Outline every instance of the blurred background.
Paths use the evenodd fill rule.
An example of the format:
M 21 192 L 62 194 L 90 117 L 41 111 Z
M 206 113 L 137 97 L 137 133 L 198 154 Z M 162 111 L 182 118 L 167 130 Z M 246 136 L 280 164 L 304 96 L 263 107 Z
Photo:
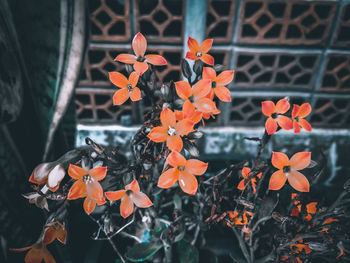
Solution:
M 236 71 L 234 81 L 229 85 L 233 103 L 219 103 L 218 107 L 222 112 L 218 118 L 209 121 L 204 129 L 205 137 L 198 143 L 202 158 L 211 161 L 213 171 L 227 162 L 253 158 L 258 146 L 257 142 L 245 140 L 245 137 L 262 137 L 265 118 L 261 113 L 261 101 L 290 96 L 291 103 L 311 102 L 313 109 L 309 119 L 314 129 L 312 133 L 303 132 L 295 138 L 292 131 L 283 131 L 274 136 L 267 150 L 284 151 L 291 154 L 298 151 L 310 150 L 315 161 L 325 161 L 328 165 L 327 171 L 321 179 L 325 186 L 330 188 L 342 185 L 349 176 L 350 132 L 350 1 L 207 0 L 32 0 L 0 0 L 0 9 L 0 222 L 0 261 L 7 259 L 7 247 L 22 247 L 39 234 L 43 221 L 42 214 L 20 195 L 31 190 L 27 182 L 32 169 L 41 162 L 54 160 L 68 150 L 85 144 L 84 140 L 87 135 L 103 145 L 121 146 L 128 156 L 128 142 L 143 120 L 143 115 L 151 108 L 146 96 L 141 102 L 113 106 L 111 98 L 116 90 L 108 80 L 108 72 L 115 71 L 126 73 L 124 65 L 113 61 L 118 54 L 131 52 L 131 42 L 136 32 L 142 32 L 147 39 L 149 53 L 157 52 L 167 58 L 168 66 L 159 68 L 158 83 L 167 83 L 181 79 L 181 61 L 186 51 L 188 35 L 197 38 L 200 42 L 207 38 L 215 38 L 211 52 L 216 62 Z M 92 258 L 88 251 L 73 262 L 96 262 L 98 257 Z M 98 252 L 101 246 L 89 241 L 87 232 L 85 248 L 93 247 Z M 66 256 L 67 263 L 72 259 Z

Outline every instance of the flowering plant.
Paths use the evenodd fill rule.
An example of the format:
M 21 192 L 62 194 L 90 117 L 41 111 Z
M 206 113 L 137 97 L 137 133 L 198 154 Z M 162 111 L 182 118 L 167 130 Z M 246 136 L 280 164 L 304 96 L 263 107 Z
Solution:
M 288 97 L 276 101 L 262 101 L 262 112 L 266 117 L 265 132 L 261 139 L 247 138 L 259 142 L 259 149 L 254 160 L 231 163 L 218 172 L 209 172 L 210 164 L 201 159 L 195 142 L 203 135 L 200 127 L 209 119 L 220 113 L 216 101 L 231 102 L 230 90 L 226 87 L 234 78 L 234 70 L 222 70 L 223 66 L 215 64 L 214 58 L 209 54 L 213 40 L 208 38 L 201 45 L 193 38 L 188 39 L 189 51 L 185 58 L 195 61 L 192 68 L 186 60 L 181 61 L 184 79 L 161 85 L 156 84 L 156 66 L 167 65 L 166 59 L 159 55 L 147 54 L 147 42 L 143 34 L 137 33 L 132 42 L 133 54 L 119 54 L 115 60 L 125 64 L 129 77 L 117 72 L 110 72 L 109 80 L 118 88 L 113 97 L 113 105 L 121 105 L 130 98 L 132 102 L 143 99 L 146 94 L 152 102 L 152 109 L 146 114 L 144 122 L 131 141 L 132 157 L 129 161 L 115 148 L 111 150 L 95 143 L 92 139 L 86 138 L 87 146 L 70 151 L 54 162 L 38 164 L 29 179 L 36 191 L 25 195 L 30 202 L 50 212 L 39 240 L 33 245 L 12 251 L 29 251 L 25 257 L 25 263 L 56 262 L 46 246 L 57 240 L 65 244 L 70 222 L 68 215 L 72 212 L 71 206 L 84 210 L 86 215 L 96 224 L 96 232 L 91 236 L 96 240 L 108 240 L 120 261 L 201 262 L 208 254 L 216 260 L 221 256 L 216 245 L 210 243 L 206 233 L 213 232 L 226 238 L 231 241 L 223 245 L 226 255 L 236 262 L 316 262 L 319 258 L 346 259 L 346 248 L 349 244 L 349 228 L 348 211 L 350 183 L 344 186 L 344 190 L 334 202 L 329 204 L 321 200 L 314 200 L 310 192 L 317 180 L 317 174 L 324 168 L 311 159 L 313 154 L 302 149 L 296 153 L 271 152 L 271 159 L 262 159 L 262 153 L 272 136 L 281 129 L 288 130 L 298 136 L 302 128 L 310 133 L 312 125 L 304 119 L 311 113 L 311 104 L 293 105 L 292 111 Z M 117 237 L 123 238 L 127 242 L 116 242 Z

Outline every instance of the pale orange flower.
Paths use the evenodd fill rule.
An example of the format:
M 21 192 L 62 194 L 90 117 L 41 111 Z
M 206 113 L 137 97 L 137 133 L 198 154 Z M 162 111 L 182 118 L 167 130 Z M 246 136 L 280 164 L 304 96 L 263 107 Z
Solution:
M 103 196 L 103 190 L 99 182 L 105 178 L 107 171 L 107 167 L 101 167 L 103 166 L 93 168 L 87 171 L 80 167 L 70 164 L 68 171 L 69 176 L 77 181 L 72 185 L 68 194 L 68 200 L 72 200 L 80 198 L 85 198 L 83 207 L 86 213 L 89 214 L 95 209 L 96 205 L 102 205 L 107 202 Z
M 206 97 L 209 93 L 211 89 L 211 81 L 207 79 L 205 80 L 201 80 L 194 84 L 192 89 L 190 85 L 187 81 L 179 81 L 175 82 L 176 91 L 178 96 L 185 101 L 183 106 L 183 110 L 184 114 L 190 116 L 194 113 L 196 109 L 203 113 L 211 113 L 217 110 L 215 103 L 210 99 Z
M 306 177 L 298 171 L 307 167 L 311 160 L 311 152 L 300 152 L 293 155 L 290 160 L 284 153 L 277 152 L 273 152 L 272 158 L 272 162 L 273 166 L 280 170 L 273 173 L 270 179 L 269 188 L 271 190 L 278 190 L 282 188 L 288 179 L 289 184 L 296 190 L 302 192 L 309 192 L 309 183 Z
M 39 185 L 44 184 L 53 192 L 57 191 L 59 187 L 60 183 L 63 179 L 66 173 L 64 168 L 59 164 L 56 164 L 56 162 L 50 162 L 46 163 L 42 163 L 35 167 L 29 179 L 29 182 L 34 183 Z
M 217 76 L 216 72 L 213 68 L 209 67 L 204 67 L 203 69 L 202 78 L 205 79 L 209 79 L 211 82 L 211 86 L 212 88 L 209 94 L 210 94 L 210 99 L 213 99 L 214 95 L 214 94 L 222 101 L 227 102 L 231 102 L 231 95 L 229 90 L 225 85 L 229 84 L 233 79 L 234 74 L 234 70 L 230 70 L 224 71 Z
M 125 186 L 125 190 L 124 190 L 105 192 L 106 198 L 111 201 L 119 200 L 122 199 L 121 202 L 120 209 L 120 213 L 123 218 L 126 218 L 132 214 L 134 210 L 134 204 L 138 207 L 143 208 L 149 207 L 153 205 L 152 201 L 148 198 L 148 196 L 140 191 L 140 188 L 137 180 L 135 178 L 131 183 Z
M 141 75 L 148 70 L 148 65 L 147 63 L 158 66 L 167 65 L 167 62 L 163 56 L 152 54 L 145 55 L 145 54 L 147 47 L 147 41 L 143 35 L 139 32 L 135 36 L 132 42 L 132 47 L 135 54 L 136 55 L 126 54 L 121 54 L 116 57 L 115 60 L 118 61 L 128 64 L 133 64 L 134 69 L 137 73 Z
M 312 128 L 309 122 L 304 119 L 306 117 L 311 113 L 311 106 L 309 103 L 305 103 L 300 106 L 295 104 L 294 104 L 292 112 L 293 125 L 294 129 L 294 133 L 300 133 L 300 127 L 304 128 L 306 131 L 311 132 L 312 130 Z
M 129 79 L 128 79 L 122 74 L 118 72 L 110 72 L 109 74 L 109 78 L 112 83 L 121 89 L 115 92 L 113 96 L 113 104 L 116 105 L 120 105 L 124 103 L 129 97 L 133 101 L 137 101 L 141 99 L 141 93 L 140 89 L 136 86 L 138 82 L 139 76 L 136 72 L 132 72 L 129 77 Z
M 242 172 L 241 170 L 243 178 L 239 183 L 236 189 L 243 190 L 245 189 L 248 182 L 250 182 L 252 186 L 254 195 L 256 192 L 256 181 L 257 181 L 255 177 L 249 179 L 251 175 L 250 176 L 251 170 L 251 169 L 247 167 L 243 167 Z M 263 173 L 259 173 L 257 176 L 257 178 L 261 178 L 262 174 Z
M 207 54 L 209 51 L 212 45 L 213 41 L 213 39 L 208 39 L 204 40 L 202 44 L 200 46 L 196 39 L 189 37 L 187 43 L 190 51 L 186 53 L 186 58 L 191 60 L 195 60 L 195 61 L 199 59 L 203 62 L 209 65 L 214 65 L 214 59 L 211 55 Z
M 262 111 L 265 116 L 270 117 L 266 120 L 265 125 L 265 127 L 268 134 L 270 135 L 276 132 L 277 130 L 278 124 L 282 129 L 289 130 L 293 128 L 293 124 L 291 119 L 283 115 L 281 115 L 285 113 L 289 110 L 290 106 L 289 102 L 285 99 L 282 99 L 278 101 L 276 106 L 274 102 L 270 101 L 263 101 L 262 104 Z
M 194 123 L 188 119 L 184 119 L 176 122 L 176 117 L 174 112 L 173 112 L 168 108 L 164 108 L 160 115 L 160 119 L 162 126 L 155 127 L 151 130 L 147 136 L 150 139 L 155 142 L 162 142 L 166 141 L 167 147 L 171 150 L 181 151 L 183 147 L 183 142 L 181 137 L 184 136 L 193 131 L 193 127 Z
M 158 187 L 163 188 L 169 188 L 173 186 L 177 182 L 179 182 L 180 187 L 184 192 L 188 194 L 193 195 L 197 192 L 198 184 L 197 180 L 194 175 L 203 175 L 207 169 L 208 164 L 196 159 L 191 159 L 187 160 L 179 153 L 174 151 L 169 154 L 167 161 L 172 167 L 161 174 L 158 181 Z

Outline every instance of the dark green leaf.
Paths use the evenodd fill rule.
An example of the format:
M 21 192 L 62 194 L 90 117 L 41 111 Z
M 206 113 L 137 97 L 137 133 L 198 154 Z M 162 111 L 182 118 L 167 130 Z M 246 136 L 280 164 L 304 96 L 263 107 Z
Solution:
M 177 252 L 179 256 L 179 262 L 182 263 L 195 263 L 199 262 L 199 254 L 197 248 L 193 246 L 189 243 L 183 240 L 181 240 L 175 244 L 176 246 Z
M 197 60 L 197 62 L 196 60 L 193 67 L 193 71 L 198 75 L 202 75 L 203 67 L 203 62 L 201 60 Z
M 129 260 L 133 262 L 141 262 L 150 259 L 156 252 L 162 248 L 162 243 L 157 241 L 152 241 L 154 242 L 147 243 L 143 243 L 137 244 L 135 245 L 126 252 L 125 257 Z
M 182 66 L 181 64 L 183 75 L 188 79 L 190 79 L 192 75 L 192 71 L 189 64 L 186 59 L 183 59 L 182 62 Z
M 177 194 L 175 194 L 173 198 L 175 209 L 181 210 L 182 208 L 182 201 L 181 197 Z

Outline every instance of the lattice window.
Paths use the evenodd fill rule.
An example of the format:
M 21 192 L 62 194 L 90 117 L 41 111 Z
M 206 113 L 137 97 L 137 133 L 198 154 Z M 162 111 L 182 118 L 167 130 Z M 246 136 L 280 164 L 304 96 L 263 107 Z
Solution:
M 130 39 L 130 6 L 129 0 L 117 1 L 119 0 L 89 0 L 90 13 L 91 13 L 90 17 L 91 33 L 93 41 L 119 41 L 128 42 Z
M 260 126 L 264 125 L 266 118 L 261 111 L 261 102 L 267 100 L 271 100 L 275 102 L 282 97 L 276 98 L 278 96 L 268 97 L 262 97 L 255 94 L 251 94 L 248 96 L 240 96 L 238 97 L 234 96 L 232 100 L 231 105 L 229 119 L 229 124 L 233 125 L 254 126 Z M 307 98 L 297 97 L 293 96 L 290 102 L 292 108 L 292 104 L 301 104 L 308 100 Z
M 277 88 L 281 89 L 296 88 L 311 89 L 314 76 L 314 74 L 318 65 L 319 54 L 292 53 L 282 53 L 271 51 L 254 51 L 236 51 L 235 65 L 233 68 L 236 70 L 233 88 L 240 88 L 244 87 L 249 88 Z
M 216 43 L 230 43 L 232 40 L 232 35 L 234 16 L 236 1 L 230 0 L 209 0 L 208 7 L 208 11 L 206 25 L 207 23 L 206 34 L 207 38 L 214 38 Z
M 327 58 L 327 62 L 325 71 L 323 76 L 321 90 L 326 91 L 350 91 L 350 54 L 346 55 L 342 54 L 329 54 Z
M 342 47 L 349 47 L 350 43 L 350 4 L 346 4 L 343 8 L 340 20 L 339 21 L 336 35 L 333 40 L 333 46 Z
M 241 21 L 241 25 L 239 28 L 238 42 L 243 43 L 261 43 L 277 45 L 282 44 L 320 45 L 324 45 L 327 39 L 335 12 L 337 2 L 331 1 L 302 1 L 298 0 L 288 1 L 262 1 L 250 0 L 244 2 L 240 17 Z
M 144 33 L 150 43 L 154 42 L 163 43 L 182 43 L 183 29 L 183 24 L 184 18 L 183 14 L 185 0 L 136 0 L 135 10 L 136 12 L 136 30 Z
M 343 127 L 350 128 L 350 100 L 347 98 L 317 98 L 315 105 L 314 103 L 313 111 L 311 119 L 311 123 L 316 127 L 332 127 L 330 128 L 339 127 Z

